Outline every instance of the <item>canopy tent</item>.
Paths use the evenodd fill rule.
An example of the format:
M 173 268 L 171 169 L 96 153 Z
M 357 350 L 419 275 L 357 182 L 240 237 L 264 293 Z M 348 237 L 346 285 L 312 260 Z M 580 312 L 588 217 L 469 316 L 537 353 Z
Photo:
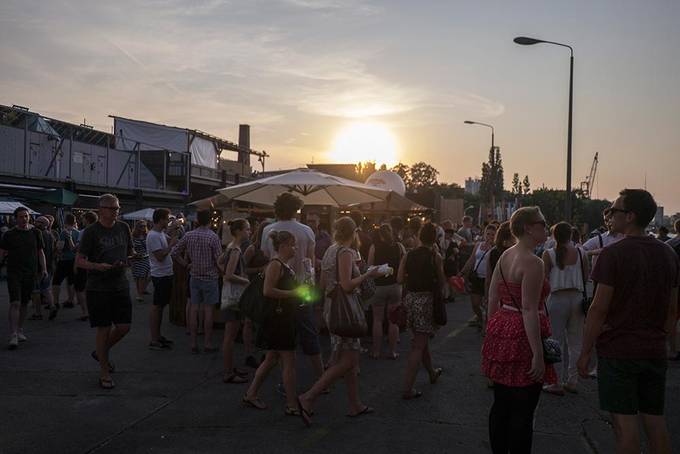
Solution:
M 153 214 L 155 210 L 152 207 L 143 209 L 121 215 L 121 219 L 131 221 L 144 220 L 151 221 L 153 218 Z
M 300 197 L 306 205 L 315 205 L 337 207 L 345 207 L 364 203 L 381 202 L 388 196 L 389 191 L 370 186 L 350 180 L 326 174 L 310 169 L 299 169 L 287 173 L 259 179 L 241 184 L 220 189 L 217 191 L 228 200 L 233 200 L 272 206 L 278 195 L 285 192 L 290 192 Z
M 72 206 L 78 198 L 78 194 L 75 193 L 66 189 L 61 188 L 59 189 L 51 189 L 46 191 L 45 194 L 39 197 L 39 200 L 57 206 Z
M 25 205 L 19 202 L 15 201 L 0 201 L 0 215 L 13 215 L 16 208 L 21 207 L 27 208 L 30 215 L 37 215 L 39 214 Z
M 420 213 L 431 209 L 430 208 L 412 201 L 404 196 L 394 191 L 391 191 L 384 201 L 372 203 L 361 204 L 358 208 L 363 211 L 370 212 L 374 214 Z

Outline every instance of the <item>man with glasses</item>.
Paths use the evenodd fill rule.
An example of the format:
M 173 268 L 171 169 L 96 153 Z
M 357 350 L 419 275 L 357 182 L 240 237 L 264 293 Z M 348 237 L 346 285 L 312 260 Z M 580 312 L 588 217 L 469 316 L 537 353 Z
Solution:
M 676 322 L 680 261 L 670 246 L 646 234 L 645 230 L 655 215 L 657 206 L 651 194 L 641 189 L 624 189 L 609 210 L 610 230 L 626 236 L 619 241 L 602 249 L 592 273 L 592 279 L 599 284 L 587 317 L 582 350 L 577 366 L 582 377 L 586 377 L 593 348 L 597 342 L 598 370 L 598 390 L 601 410 L 611 412 L 616 439 L 617 453 L 640 452 L 639 423 L 646 433 L 650 452 L 671 454 L 670 440 L 664 417 L 667 358 L 667 339 Z
M 105 389 L 112 389 L 115 385 L 109 374 L 114 371 L 114 366 L 110 361 L 109 353 L 112 347 L 128 333 L 130 328 L 132 308 L 126 271 L 128 259 L 134 256 L 131 232 L 127 224 L 117 221 L 120 206 L 117 196 L 107 193 L 99 198 L 99 221 L 90 226 L 83 232 L 75 265 L 88 271 L 86 293 L 91 326 L 96 328 L 96 349 L 91 356 L 100 363 L 100 371 L 99 385 Z

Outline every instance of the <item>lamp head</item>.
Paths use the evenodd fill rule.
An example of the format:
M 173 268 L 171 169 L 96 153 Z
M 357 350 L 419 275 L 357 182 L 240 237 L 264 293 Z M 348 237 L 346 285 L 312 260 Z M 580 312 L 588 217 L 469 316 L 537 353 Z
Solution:
M 465 120 L 464 123 L 467 124 L 475 124 L 475 122 L 467 120 Z
M 513 41 L 518 44 L 523 45 L 532 45 L 544 42 L 544 41 L 538 39 L 527 37 L 515 37 Z

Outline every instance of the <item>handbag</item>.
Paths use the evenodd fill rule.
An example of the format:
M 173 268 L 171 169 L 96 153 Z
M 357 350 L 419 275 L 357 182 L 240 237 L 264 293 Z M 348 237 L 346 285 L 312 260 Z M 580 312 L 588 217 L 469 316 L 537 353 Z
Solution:
M 228 309 L 237 311 L 240 309 L 239 302 L 246 287 L 246 285 L 232 282 L 225 279 L 222 289 L 220 305 L 220 309 L 224 310 Z M 227 263 L 229 255 L 235 249 L 232 249 L 227 256 Z
M 581 269 L 583 288 L 583 294 L 581 304 L 581 309 L 584 315 L 588 315 L 587 314 L 592 304 L 592 298 L 589 297 L 587 293 L 585 276 L 583 273 L 583 260 L 581 252 L 579 248 L 576 249 L 579 255 L 579 260 L 581 265 Z
M 542 336 L 541 338 L 542 342 L 544 362 L 547 364 L 552 364 L 562 362 L 562 356 L 560 343 L 553 338 L 548 336 Z M 505 279 L 500 260 L 497 266 L 498 266 L 502 279 L 510 296 L 514 306 L 521 312 L 521 307 L 516 302 Z M 547 308 L 544 300 L 544 306 L 547 315 Z
M 368 327 L 364 313 L 357 292 L 346 293 L 342 288 L 338 281 L 329 295 L 330 300 L 327 317 L 327 321 L 329 332 L 340 337 L 351 338 L 357 338 L 362 337 L 368 332 Z M 336 273 L 338 273 L 338 267 L 339 259 L 338 255 L 341 251 L 336 252 Z
M 362 301 L 367 301 L 371 299 L 375 294 L 377 289 L 376 284 L 374 278 L 366 278 L 361 282 L 360 287 L 360 293 Z M 361 271 L 366 273 L 366 267 Z

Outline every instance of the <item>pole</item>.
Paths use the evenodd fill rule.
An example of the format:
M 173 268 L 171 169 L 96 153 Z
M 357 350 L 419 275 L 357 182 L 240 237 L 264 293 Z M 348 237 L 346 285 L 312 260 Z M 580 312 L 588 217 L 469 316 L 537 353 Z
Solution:
M 567 165 L 566 188 L 565 217 L 565 221 L 570 222 L 572 218 L 572 196 L 571 183 L 572 175 L 571 177 L 572 165 L 572 122 L 573 100 L 573 75 L 574 61 L 573 50 L 570 59 L 570 69 L 569 92 L 569 102 L 568 125 L 567 154 Z

